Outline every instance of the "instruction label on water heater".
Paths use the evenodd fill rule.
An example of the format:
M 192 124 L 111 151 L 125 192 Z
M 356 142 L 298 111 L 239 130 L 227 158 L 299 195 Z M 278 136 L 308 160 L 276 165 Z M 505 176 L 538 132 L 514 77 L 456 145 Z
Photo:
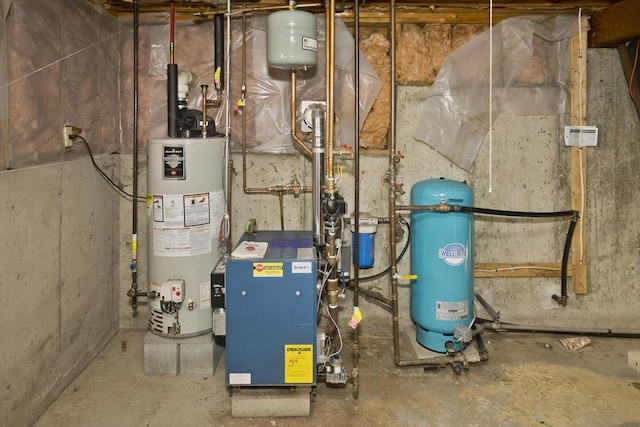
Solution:
M 463 320 L 468 318 L 468 301 L 456 302 L 436 301 L 436 320 Z
M 184 195 L 184 226 L 188 227 L 206 224 L 210 224 L 210 216 L 209 193 L 201 193 L 203 194 Z
M 212 241 L 219 231 L 219 227 L 213 227 L 211 221 L 215 214 L 211 207 L 211 200 L 215 197 L 214 193 L 198 193 L 194 194 L 161 195 L 157 194 L 152 195 L 153 245 L 154 255 L 169 257 L 183 257 L 211 253 L 213 246 Z

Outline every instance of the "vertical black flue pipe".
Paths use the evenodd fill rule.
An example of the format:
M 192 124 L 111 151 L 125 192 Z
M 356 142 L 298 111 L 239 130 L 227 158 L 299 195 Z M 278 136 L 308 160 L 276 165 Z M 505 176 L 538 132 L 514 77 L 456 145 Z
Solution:
M 225 50 L 224 41 L 224 14 L 216 14 L 214 17 L 214 70 L 219 78 L 219 88 L 216 83 L 216 90 L 221 90 L 224 86 L 224 48 Z
M 167 64 L 167 97 L 168 119 L 168 137 L 177 137 L 178 111 L 178 69 L 177 64 L 169 63 L 171 64 Z

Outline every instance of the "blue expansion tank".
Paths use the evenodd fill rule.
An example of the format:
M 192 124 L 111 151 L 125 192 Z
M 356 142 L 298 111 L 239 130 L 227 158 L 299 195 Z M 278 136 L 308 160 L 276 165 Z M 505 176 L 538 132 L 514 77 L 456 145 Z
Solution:
M 412 273 L 417 275 L 417 279 L 412 283 L 410 296 L 411 316 L 416 325 L 416 338 L 421 345 L 433 351 L 446 352 L 445 343 L 452 342 L 456 351 L 461 350 L 461 345 L 453 338 L 454 326 L 461 324 L 469 327 L 473 319 L 473 214 L 460 212 L 443 213 L 428 211 L 413 211 L 411 218 L 412 229 L 411 248 L 411 265 Z M 414 184 L 411 191 L 411 204 L 420 206 L 437 205 L 444 201 L 451 205 L 473 206 L 473 191 L 467 184 L 442 178 L 425 180 Z

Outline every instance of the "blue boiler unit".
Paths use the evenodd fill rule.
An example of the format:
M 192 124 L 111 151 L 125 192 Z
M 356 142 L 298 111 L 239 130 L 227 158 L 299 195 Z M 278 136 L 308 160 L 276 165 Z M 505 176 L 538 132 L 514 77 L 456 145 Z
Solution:
M 261 231 L 254 235 L 245 235 L 227 263 L 225 276 L 226 296 L 226 385 L 234 387 L 271 386 L 314 386 L 316 382 L 316 317 L 317 301 L 316 292 L 317 264 L 310 231 Z M 263 249 L 267 249 L 263 256 L 258 256 Z M 251 250 L 258 255 L 252 257 Z
M 433 351 L 442 352 L 447 351 L 447 342 L 451 343 L 456 351 L 461 351 L 461 345 L 454 336 L 454 326 L 459 325 L 469 326 L 473 319 L 473 217 L 472 213 L 454 212 L 445 213 L 429 211 L 414 211 L 411 216 L 412 231 L 411 248 L 411 268 L 417 279 L 412 283 L 410 295 L 411 316 L 416 325 L 416 339 L 423 346 Z M 452 205 L 473 206 L 473 193 L 468 184 L 440 178 L 422 181 L 413 185 L 411 192 L 411 204 L 420 206 L 437 205 L 443 202 Z

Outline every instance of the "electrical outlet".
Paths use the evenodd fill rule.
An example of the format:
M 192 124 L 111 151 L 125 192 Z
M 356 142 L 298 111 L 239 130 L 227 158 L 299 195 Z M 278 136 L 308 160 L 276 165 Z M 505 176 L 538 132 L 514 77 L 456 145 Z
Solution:
M 67 148 L 71 148 L 73 145 L 73 139 L 71 139 L 71 136 L 80 135 L 82 131 L 82 129 L 81 128 L 70 125 L 64 125 L 63 128 L 63 139 L 64 147 Z

